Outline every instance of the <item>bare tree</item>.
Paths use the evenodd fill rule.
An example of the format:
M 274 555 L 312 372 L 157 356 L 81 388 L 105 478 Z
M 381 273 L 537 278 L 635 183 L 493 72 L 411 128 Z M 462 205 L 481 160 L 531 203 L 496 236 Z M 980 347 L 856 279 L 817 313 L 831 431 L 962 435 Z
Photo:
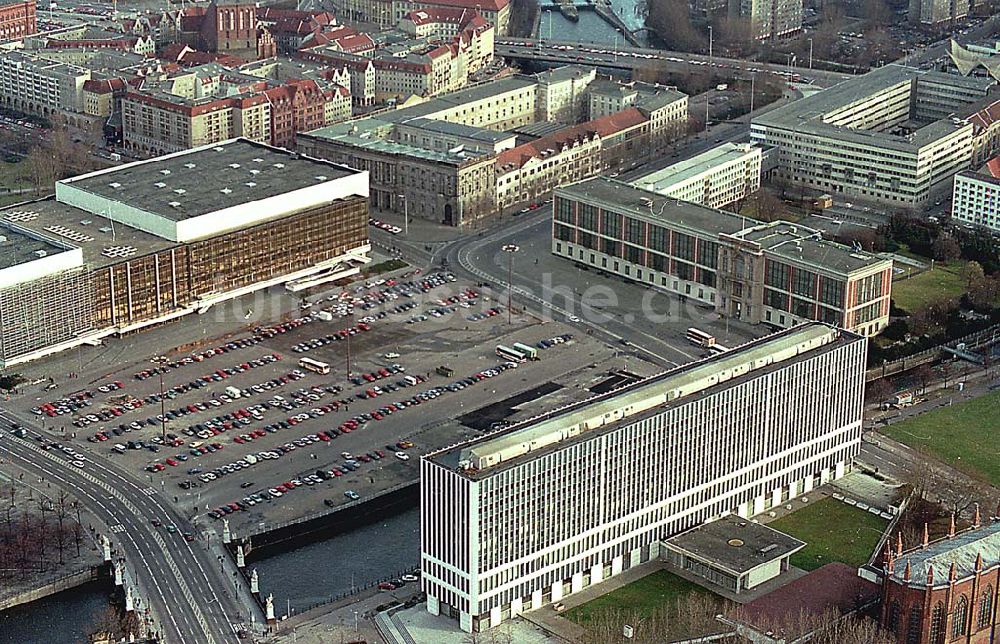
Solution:
M 869 402 L 876 403 L 881 403 L 889 398 L 895 392 L 895 388 L 886 378 L 880 378 L 866 384 L 866 392 Z
M 946 262 L 955 260 L 959 258 L 961 254 L 961 249 L 958 242 L 952 236 L 942 233 L 934 240 L 933 248 L 935 259 Z
M 921 385 L 921 394 L 926 393 L 927 386 L 934 378 L 935 374 L 933 369 L 929 364 L 925 363 L 918 366 L 914 371 L 913 375 Z

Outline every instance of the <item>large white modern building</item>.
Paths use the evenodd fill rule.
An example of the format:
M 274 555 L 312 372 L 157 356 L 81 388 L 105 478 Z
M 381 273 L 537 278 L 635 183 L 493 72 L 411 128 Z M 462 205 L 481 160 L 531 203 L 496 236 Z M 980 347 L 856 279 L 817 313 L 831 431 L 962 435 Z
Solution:
M 953 175 L 970 166 L 976 133 L 972 121 L 963 117 L 969 105 L 985 99 L 994 79 L 924 71 L 892 64 L 880 68 L 754 118 L 751 125 L 751 141 L 776 146 L 779 159 L 773 177 L 780 182 L 812 192 L 848 196 L 902 208 L 914 208 L 926 203 L 931 196 L 950 190 Z
M 756 192 L 760 188 L 762 152 L 759 147 L 748 144 L 726 143 L 631 181 L 631 185 L 663 195 L 716 208 L 721 208 L 739 201 Z
M 1000 232 L 1000 159 L 995 159 L 979 171 L 965 171 L 955 174 L 952 201 L 952 217 L 955 221 L 974 225 Z
M 748 343 L 730 352 L 696 362 L 525 421 L 501 431 L 427 455 L 421 461 L 421 571 L 429 612 L 457 617 L 465 631 L 480 631 L 525 611 L 538 608 L 660 555 L 661 540 L 727 512 L 751 517 L 845 474 L 861 444 L 866 339 L 816 322 Z

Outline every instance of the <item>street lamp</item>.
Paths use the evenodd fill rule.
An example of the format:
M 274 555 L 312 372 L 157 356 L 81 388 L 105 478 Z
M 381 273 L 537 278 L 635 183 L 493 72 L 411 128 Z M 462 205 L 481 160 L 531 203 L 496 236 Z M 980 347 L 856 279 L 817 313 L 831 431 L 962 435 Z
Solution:
M 709 41 L 708 54 L 709 62 L 711 62 L 713 55 L 713 27 L 708 25 Z
M 158 356 L 151 359 L 150 362 L 157 366 L 157 370 L 159 383 L 159 393 L 161 413 L 160 418 L 162 433 L 162 439 L 166 444 L 166 429 L 165 402 L 163 378 L 163 366 L 168 362 L 168 358 L 164 356 Z
M 507 300 L 508 312 L 508 324 L 512 324 L 512 267 L 514 254 L 520 250 L 518 245 L 512 244 L 506 244 L 500 249 L 504 252 L 508 254 L 508 296 Z
M 398 197 L 403 200 L 404 210 L 404 235 L 408 235 L 408 201 L 405 195 L 399 193 Z
M 808 66 L 811 71 L 813 67 L 813 38 L 808 38 L 809 48 L 809 57 Z

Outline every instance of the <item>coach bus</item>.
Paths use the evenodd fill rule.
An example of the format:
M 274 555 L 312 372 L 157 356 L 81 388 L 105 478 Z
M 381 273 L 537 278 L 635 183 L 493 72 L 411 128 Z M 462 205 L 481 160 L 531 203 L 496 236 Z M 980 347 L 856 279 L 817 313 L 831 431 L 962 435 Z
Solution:
M 329 364 L 306 357 L 304 357 L 299 359 L 298 365 L 304 369 L 325 375 L 330 373 L 330 368 Z
M 693 327 L 692 327 L 687 330 L 686 335 L 687 340 L 697 345 L 706 348 L 712 348 L 716 343 L 715 337 L 705 332 Z
M 503 345 L 497 345 L 496 350 L 496 355 L 506 360 L 520 363 L 526 361 L 527 357 L 521 352 Z

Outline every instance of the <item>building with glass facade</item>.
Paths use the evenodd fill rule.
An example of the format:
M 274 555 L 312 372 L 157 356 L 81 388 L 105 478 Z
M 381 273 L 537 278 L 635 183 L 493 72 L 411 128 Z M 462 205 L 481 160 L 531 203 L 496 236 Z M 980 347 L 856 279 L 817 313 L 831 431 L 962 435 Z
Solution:
M 846 473 L 861 446 L 866 338 L 819 323 L 810 323 L 750 342 L 726 352 L 552 411 L 482 437 L 426 455 L 421 461 L 421 581 L 429 612 L 457 617 L 464 631 L 481 631 L 527 610 L 536 609 L 661 555 L 662 541 L 710 519 L 731 513 L 744 517 L 754 516 Z
M 608 178 L 596 178 L 555 190 L 552 253 L 572 261 L 680 295 L 736 319 L 786 328 L 808 320 L 817 320 L 866 335 L 878 334 L 888 323 L 893 261 L 822 239 L 820 231 L 783 221 L 764 223 L 729 212 L 671 198 Z
M 0 212 L 0 247 L 18 248 L 18 252 L 0 253 L 0 322 L 4 330 L 0 346 L 0 367 L 16 364 L 116 333 L 127 332 L 195 312 L 203 312 L 218 303 L 261 289 L 311 276 L 348 274 L 369 260 L 367 174 L 240 138 L 230 141 L 78 176 L 57 183 L 55 197 L 23 203 Z

